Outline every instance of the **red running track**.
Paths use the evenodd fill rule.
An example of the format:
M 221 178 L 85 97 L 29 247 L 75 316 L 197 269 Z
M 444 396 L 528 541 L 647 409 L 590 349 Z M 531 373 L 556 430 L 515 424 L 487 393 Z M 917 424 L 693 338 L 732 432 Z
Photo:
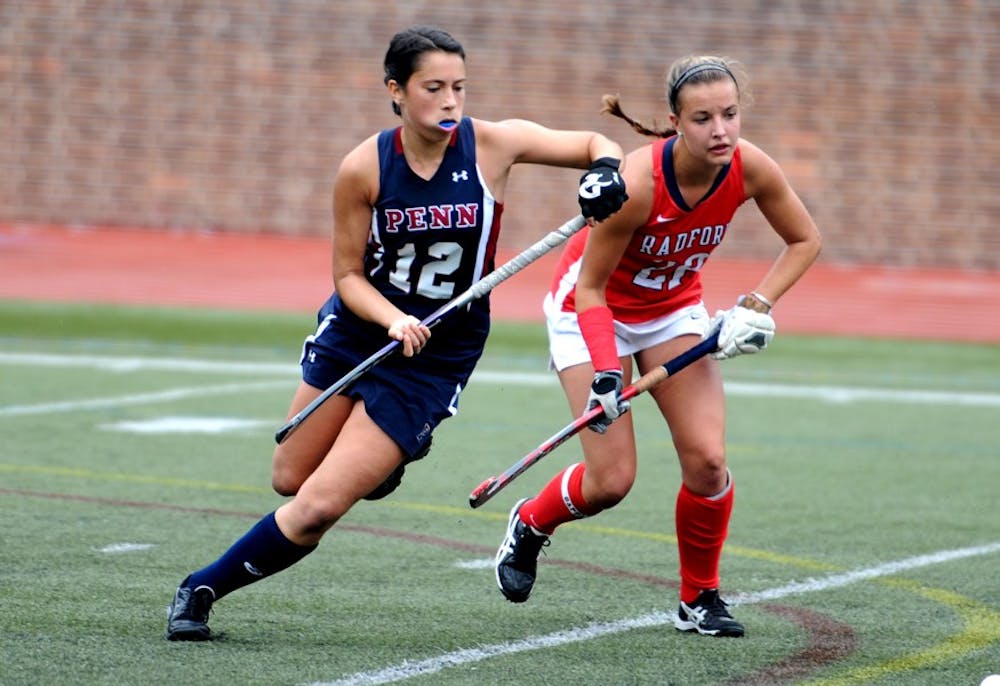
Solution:
M 269 235 L 46 226 L 0 225 L 0 298 L 42 301 L 314 312 L 332 289 L 329 240 L 322 238 L 294 238 Z M 774 309 L 780 332 L 1000 343 L 1000 273 L 826 265 L 821 259 Z M 497 320 L 542 322 L 541 303 L 558 255 L 556 250 L 497 287 L 491 296 Z M 705 301 L 711 310 L 729 307 L 738 295 L 755 286 L 767 268 L 767 263 L 712 258 L 704 269 Z M 498 255 L 498 265 L 515 254 L 509 250 Z

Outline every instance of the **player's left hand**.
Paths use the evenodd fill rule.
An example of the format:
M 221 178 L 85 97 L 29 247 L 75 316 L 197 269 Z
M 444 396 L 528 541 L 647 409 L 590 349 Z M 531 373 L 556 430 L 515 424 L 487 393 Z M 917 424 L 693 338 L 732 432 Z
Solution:
M 742 354 L 753 354 L 764 350 L 773 338 L 776 329 L 774 320 L 769 314 L 755 311 L 739 305 L 725 311 L 717 311 L 709 325 L 706 338 L 717 329 L 720 331 L 718 349 L 709 356 L 718 360 L 730 359 Z
M 602 157 L 592 162 L 587 172 L 581 176 L 578 197 L 581 213 L 585 217 L 600 222 L 619 210 L 628 198 L 624 181 L 619 172 L 620 161 L 610 157 Z

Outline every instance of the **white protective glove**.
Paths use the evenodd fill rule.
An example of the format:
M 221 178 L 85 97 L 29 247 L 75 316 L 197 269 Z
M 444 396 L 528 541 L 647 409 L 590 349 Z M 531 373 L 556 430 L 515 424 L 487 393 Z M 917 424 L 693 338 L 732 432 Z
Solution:
M 759 312 L 740 306 L 736 306 L 726 311 L 718 311 L 710 322 L 706 338 L 716 330 L 720 330 L 718 349 L 709 356 L 718 360 L 728 359 L 744 354 L 752 354 L 764 350 L 773 338 L 775 331 L 775 323 L 770 314 Z
M 599 434 L 604 434 L 612 422 L 630 409 L 630 401 L 624 401 L 618 400 L 624 386 L 622 370 L 609 370 L 596 373 L 593 380 L 587 406 L 588 411 L 600 405 L 604 411 L 604 416 L 593 420 L 587 427 Z

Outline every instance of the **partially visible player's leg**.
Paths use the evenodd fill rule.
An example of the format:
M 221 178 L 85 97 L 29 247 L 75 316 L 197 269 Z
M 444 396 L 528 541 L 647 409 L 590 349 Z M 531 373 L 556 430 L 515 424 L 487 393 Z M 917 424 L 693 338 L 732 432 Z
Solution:
M 305 423 L 282 443 L 276 446 L 272 458 L 272 486 L 278 494 L 288 496 L 295 495 L 300 487 L 325 458 L 352 410 L 355 401 L 350 397 L 338 396 L 331 399 L 315 412 L 314 422 Z M 288 417 L 293 416 L 323 391 L 302 380 L 297 388 L 288 411 Z
M 408 464 L 421 460 L 430 453 L 432 442 L 432 437 L 428 437 L 422 448 L 411 457 L 404 456 L 403 460 L 389 476 L 378 486 L 366 495 L 363 499 L 371 501 L 378 500 L 386 497 L 392 493 L 401 485 L 402 479 L 405 473 L 405 469 Z
M 495 562 L 496 580 L 503 595 L 513 602 L 525 602 L 533 589 L 537 573 L 537 558 L 542 548 L 559 525 L 573 520 L 591 516 L 618 503 L 627 493 L 635 478 L 635 445 L 630 416 L 626 415 L 613 423 L 603 436 L 586 430 L 578 434 L 584 449 L 585 461 L 573 464 L 560 472 L 534 497 L 520 501 L 512 509 L 504 539 L 498 549 Z M 560 378 L 574 414 L 582 414 L 593 376 L 590 364 L 570 367 L 560 372 Z
M 315 549 L 316 545 L 301 546 L 288 539 L 279 529 L 273 511 L 261 519 L 220 557 L 208 566 L 190 574 L 180 583 L 168 612 L 167 638 L 171 640 L 205 640 L 210 638 L 210 631 L 207 624 L 209 612 L 213 603 L 234 590 L 274 574 L 296 563 Z
M 388 476 L 403 462 L 404 454 L 399 445 L 370 418 L 363 401 L 357 401 L 354 406 L 335 443 L 327 455 L 302 485 L 293 499 L 278 508 L 276 515 L 278 524 L 290 539 L 301 545 L 315 544 L 356 503 L 385 481 Z
M 675 518 L 681 579 L 680 600 L 675 626 L 681 630 L 716 636 L 743 636 L 744 628 L 730 614 L 726 605 L 719 595 L 721 554 L 727 537 L 735 490 L 726 464 L 724 442 L 725 403 L 721 372 L 717 361 L 704 359 L 693 364 L 683 373 L 668 379 L 651 392 L 669 425 L 681 466 L 682 481 L 676 501 Z M 668 357 L 674 353 L 670 349 L 658 352 L 659 356 Z
M 744 627 L 732 617 L 725 602 L 719 595 L 720 578 L 719 565 L 723 545 L 727 535 L 729 520 L 734 498 L 734 487 L 731 481 L 723 492 L 708 498 L 694 495 L 683 484 L 678 496 L 675 517 L 681 566 L 681 597 L 674 626 L 681 631 L 695 631 L 703 635 L 737 637 L 744 635 Z
M 578 433 L 584 455 L 584 462 L 572 465 L 558 474 L 533 498 L 526 502 L 520 511 L 521 519 L 543 533 L 551 534 L 560 524 L 596 514 L 602 510 L 612 507 L 623 499 L 633 484 L 636 471 L 636 451 L 631 415 L 626 414 L 614 422 L 603 435 L 587 430 Z M 588 363 L 561 369 L 559 376 L 570 405 L 570 411 L 576 417 L 584 412 L 594 372 Z M 631 373 L 630 365 L 626 359 L 625 364 L 627 376 Z
M 341 438 L 298 490 L 294 498 L 263 518 L 214 562 L 186 577 L 178 587 L 168 615 L 167 637 L 172 640 L 204 640 L 211 637 L 206 621 L 213 603 L 237 589 L 277 573 L 296 563 L 314 550 L 323 534 L 360 499 L 383 481 L 402 460 L 402 450 L 367 417 L 363 403 L 358 402 L 340 433 Z

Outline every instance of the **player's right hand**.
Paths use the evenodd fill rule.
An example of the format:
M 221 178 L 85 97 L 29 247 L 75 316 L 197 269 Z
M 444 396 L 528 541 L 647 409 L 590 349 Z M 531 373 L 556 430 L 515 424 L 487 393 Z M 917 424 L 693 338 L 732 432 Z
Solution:
M 609 370 L 596 373 L 593 380 L 587 406 L 588 411 L 599 406 L 603 409 L 605 415 L 594 420 L 587 427 L 599 434 L 604 434 L 612 422 L 630 409 L 630 402 L 619 400 L 623 387 L 623 374 L 621 370 Z
M 416 318 L 410 315 L 406 315 L 393 321 L 388 330 L 389 337 L 400 342 L 402 347 L 402 354 L 406 357 L 411 357 L 421 351 L 431 335 L 430 329 Z

